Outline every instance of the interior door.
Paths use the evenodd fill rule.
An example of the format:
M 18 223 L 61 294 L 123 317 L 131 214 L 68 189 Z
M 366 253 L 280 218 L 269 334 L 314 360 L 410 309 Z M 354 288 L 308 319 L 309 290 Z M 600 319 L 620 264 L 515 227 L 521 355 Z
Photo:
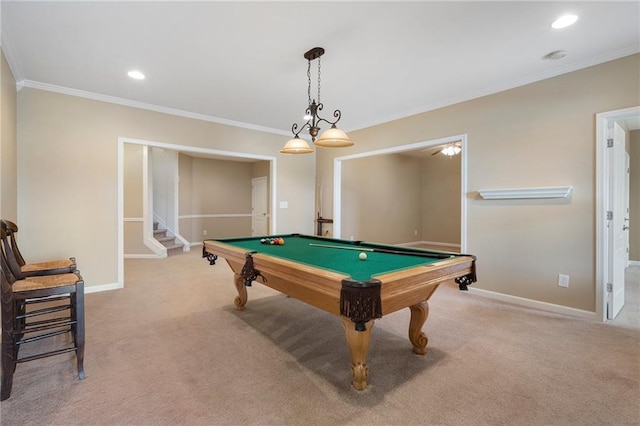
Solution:
M 609 254 L 609 284 L 611 284 L 611 290 L 608 294 L 608 318 L 613 320 L 624 306 L 624 291 L 625 271 L 628 259 L 627 247 L 628 233 L 625 222 L 626 212 L 626 165 L 625 132 L 615 121 L 610 138 L 613 143 L 609 153 L 610 176 L 609 197 L 609 206 L 608 211 L 612 212 L 611 218 L 608 222 Z
M 252 178 L 252 236 L 261 235 L 268 235 L 268 205 L 267 201 L 268 197 L 267 190 L 267 177 Z

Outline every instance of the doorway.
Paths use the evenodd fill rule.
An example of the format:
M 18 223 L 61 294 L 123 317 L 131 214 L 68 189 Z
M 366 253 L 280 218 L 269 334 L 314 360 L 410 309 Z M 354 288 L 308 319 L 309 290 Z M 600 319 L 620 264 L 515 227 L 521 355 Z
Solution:
M 142 164 L 140 168 L 140 175 L 148 177 L 150 161 L 148 154 L 149 148 L 159 148 L 164 150 L 184 153 L 193 156 L 220 160 L 243 161 L 263 161 L 268 162 L 268 180 L 270 187 L 268 193 L 270 197 L 269 204 L 270 211 L 268 217 L 270 230 L 276 233 L 276 211 L 274 207 L 277 194 L 276 176 L 277 162 L 276 157 L 195 147 L 190 146 L 119 137 L 118 142 L 118 201 L 117 205 L 118 215 L 118 279 L 117 288 L 124 288 L 124 257 L 125 225 L 135 225 L 146 232 L 152 232 L 153 224 L 153 217 L 147 213 L 152 212 L 153 199 L 149 192 L 149 181 L 140 182 L 140 192 L 145 194 L 142 198 L 140 205 L 132 217 L 130 211 L 125 218 L 124 202 L 126 181 L 125 180 L 127 166 L 125 160 L 125 146 L 137 146 L 142 147 Z M 174 195 L 175 199 L 179 198 L 179 194 Z
M 338 238 L 348 238 L 352 236 L 343 234 L 343 219 L 341 215 L 344 209 L 342 202 L 344 184 L 343 181 L 343 166 L 347 161 L 391 154 L 398 154 L 428 150 L 441 145 L 457 144 L 461 148 L 460 157 L 460 239 L 459 243 L 461 252 L 466 250 L 466 216 L 467 204 L 465 195 L 466 193 L 466 168 L 467 134 L 453 136 L 404 145 L 373 151 L 335 158 L 334 160 L 333 201 L 333 216 L 334 220 L 333 229 L 333 237 Z M 412 228 L 411 232 L 413 236 L 414 231 Z
M 604 321 L 614 319 L 624 304 L 625 269 L 628 263 L 628 252 L 621 248 L 626 242 L 626 236 L 623 232 L 629 230 L 628 215 L 625 211 L 625 200 L 628 196 L 624 144 L 620 149 L 619 132 L 620 123 L 629 131 L 640 129 L 640 106 L 597 114 L 596 119 L 596 315 Z

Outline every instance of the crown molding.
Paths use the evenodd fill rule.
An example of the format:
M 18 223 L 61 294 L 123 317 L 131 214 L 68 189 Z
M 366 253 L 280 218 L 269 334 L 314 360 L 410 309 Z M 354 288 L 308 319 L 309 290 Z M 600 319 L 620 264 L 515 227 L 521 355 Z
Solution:
M 94 100 L 136 108 L 203 121 L 211 122 L 219 124 L 280 135 L 290 136 L 290 132 L 252 124 L 225 119 L 192 112 L 145 103 L 117 97 L 76 89 L 45 83 L 29 80 L 22 80 L 17 85 L 19 89 L 25 87 L 63 94 L 71 96 Z

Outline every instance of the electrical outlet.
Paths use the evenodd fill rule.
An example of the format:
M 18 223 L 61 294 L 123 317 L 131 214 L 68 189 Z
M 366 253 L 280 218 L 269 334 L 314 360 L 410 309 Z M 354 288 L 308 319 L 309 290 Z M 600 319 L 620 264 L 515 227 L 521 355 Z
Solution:
M 206 236 L 207 234 L 207 230 L 203 230 L 203 235 Z
M 417 236 L 418 234 L 418 230 L 414 230 L 414 235 Z
M 558 286 L 562 287 L 567 288 L 569 287 L 569 283 L 570 279 L 569 275 L 561 274 L 559 274 L 558 277 Z

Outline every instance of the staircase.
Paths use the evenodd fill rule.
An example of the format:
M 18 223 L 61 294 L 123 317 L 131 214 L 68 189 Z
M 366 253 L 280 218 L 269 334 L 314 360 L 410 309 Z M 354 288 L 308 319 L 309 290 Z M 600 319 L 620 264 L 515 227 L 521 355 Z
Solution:
M 156 240 L 166 247 L 167 251 L 167 256 L 169 256 L 183 252 L 183 244 L 175 239 L 175 237 L 171 236 L 167 236 L 167 229 L 159 229 L 159 223 L 154 223 L 153 235 Z

